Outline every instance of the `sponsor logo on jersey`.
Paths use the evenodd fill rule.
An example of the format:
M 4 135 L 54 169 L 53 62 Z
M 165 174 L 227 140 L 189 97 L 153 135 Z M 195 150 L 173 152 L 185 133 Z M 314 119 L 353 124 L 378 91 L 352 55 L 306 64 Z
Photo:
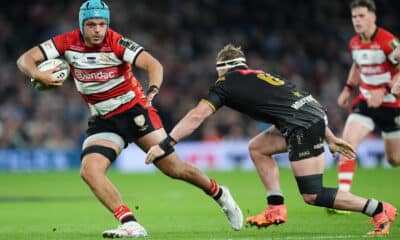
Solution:
M 48 41 L 43 42 L 41 46 L 45 49 L 45 51 L 51 50 L 56 48 L 55 47 L 52 41 L 50 40 L 46 40 Z
M 96 64 L 96 57 L 94 56 L 88 56 L 87 55 L 86 60 L 83 61 L 83 63 L 92 64 Z
M 82 82 L 89 81 L 104 82 L 110 80 L 108 79 L 113 79 L 117 77 L 117 75 L 116 71 L 94 71 L 86 70 L 74 69 L 74 73 L 73 76 L 78 80 Z
M 382 64 L 386 61 L 386 56 L 383 50 L 379 49 L 361 49 L 359 50 L 353 50 L 352 55 L 354 61 L 359 65 Z
M 359 69 L 361 69 L 361 73 L 366 75 L 377 74 L 385 72 L 382 65 L 379 65 L 375 66 L 366 67 L 368 66 L 363 66 Z
M 316 102 L 316 100 L 311 96 L 313 95 L 309 95 L 306 97 L 302 98 L 291 105 L 292 108 L 296 109 L 296 110 L 300 108 L 306 104 L 312 102 Z
M 119 42 L 119 44 L 128 49 L 129 49 L 134 52 L 139 48 L 141 47 L 141 46 L 132 40 L 131 40 L 127 38 L 121 38 Z

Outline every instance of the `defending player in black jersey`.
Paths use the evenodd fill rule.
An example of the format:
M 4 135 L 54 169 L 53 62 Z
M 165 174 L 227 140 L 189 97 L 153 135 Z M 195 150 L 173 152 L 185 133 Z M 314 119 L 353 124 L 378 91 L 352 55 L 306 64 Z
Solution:
M 338 152 L 349 158 L 355 157 L 354 149 L 346 142 L 334 136 L 327 126 L 327 120 L 324 108 L 308 93 L 299 89 L 293 84 L 283 79 L 260 70 L 253 70 L 248 68 L 244 54 L 241 49 L 229 44 L 218 53 L 216 69 L 219 77 L 215 83 L 210 89 L 208 95 L 179 122 L 170 133 L 167 138 L 158 145 L 151 147 L 147 154 L 146 163 L 150 163 L 157 157 L 167 152 L 175 144 L 192 133 L 204 120 L 221 107 L 225 105 L 245 114 L 257 120 L 273 124 L 273 126 L 252 139 L 249 145 L 250 154 L 262 181 L 267 190 L 267 197 L 268 205 L 267 209 L 257 216 L 247 218 L 247 223 L 261 227 L 267 227 L 273 224 L 280 224 L 286 222 L 286 211 L 283 195 L 280 189 L 278 166 L 271 155 L 288 151 L 292 170 L 296 179 L 299 190 L 305 202 L 311 205 L 360 212 L 372 217 L 375 223 L 375 229 L 368 234 L 389 234 L 390 224 L 394 221 L 397 214 L 397 209 L 388 203 L 375 200 L 362 198 L 345 191 L 341 191 L 336 188 L 323 187 L 324 155 L 323 140 L 327 141 L 331 152 Z

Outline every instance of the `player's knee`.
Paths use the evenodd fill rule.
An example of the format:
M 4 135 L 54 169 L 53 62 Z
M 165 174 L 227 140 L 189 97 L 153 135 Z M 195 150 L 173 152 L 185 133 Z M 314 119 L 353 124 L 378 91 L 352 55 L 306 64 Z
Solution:
M 117 156 L 117 152 L 112 148 L 104 146 L 98 145 L 92 145 L 84 148 L 81 154 L 81 158 L 82 162 L 81 164 L 80 175 L 83 180 L 88 183 L 96 180 L 99 174 L 104 174 L 109 165 L 115 160 Z M 105 164 L 101 164 L 99 159 L 96 159 L 95 163 L 92 161 L 84 160 L 84 158 L 93 153 L 99 154 L 106 158 L 103 162 Z
M 270 155 L 269 152 L 270 152 L 268 148 L 264 144 L 260 144 L 256 139 L 251 139 L 248 146 L 248 150 L 252 160 L 257 162 L 258 156 L 263 155 Z
M 96 175 L 93 169 L 91 168 L 86 164 L 82 164 L 80 170 L 80 176 L 83 181 L 87 183 L 89 183 L 95 180 L 96 179 L 95 175 Z
M 323 207 L 332 208 L 334 205 L 334 201 L 335 201 L 338 189 L 336 188 L 329 188 L 323 187 L 319 193 L 317 195 L 314 205 Z
M 397 156 L 388 156 L 387 159 L 390 165 L 394 167 L 396 167 L 400 166 L 400 155 L 395 155 Z
M 325 207 L 333 207 L 334 201 L 336 197 L 337 192 L 337 188 L 326 188 L 322 186 L 322 174 L 317 174 L 313 175 L 301 176 L 296 176 L 296 180 L 298 185 L 299 190 L 303 197 L 303 200 L 308 204 Z
M 89 184 L 97 179 L 97 176 L 99 173 L 98 169 L 95 167 L 90 163 L 86 162 L 82 162 L 80 170 L 80 176 L 83 181 Z
M 251 155 L 257 153 L 258 151 L 257 141 L 256 141 L 253 139 L 252 138 L 249 142 L 248 146 L 248 150 L 250 154 Z
M 302 194 L 303 201 L 308 204 L 310 205 L 314 205 L 316 197 L 316 195 L 314 194 Z

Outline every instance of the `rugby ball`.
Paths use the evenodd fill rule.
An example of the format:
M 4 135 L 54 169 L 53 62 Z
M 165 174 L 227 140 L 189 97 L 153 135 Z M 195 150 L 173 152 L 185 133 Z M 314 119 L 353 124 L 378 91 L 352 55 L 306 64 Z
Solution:
M 52 69 L 53 69 L 57 67 L 61 68 L 57 71 L 53 73 L 53 76 L 58 77 L 62 77 L 64 81 L 69 77 L 70 71 L 70 66 L 65 60 L 57 58 L 55 59 L 50 59 L 43 62 L 38 65 L 37 67 L 39 71 L 44 71 Z M 58 87 L 56 86 L 50 86 L 46 85 L 41 82 L 31 78 L 31 82 L 34 88 L 39 91 L 44 91 L 52 89 Z

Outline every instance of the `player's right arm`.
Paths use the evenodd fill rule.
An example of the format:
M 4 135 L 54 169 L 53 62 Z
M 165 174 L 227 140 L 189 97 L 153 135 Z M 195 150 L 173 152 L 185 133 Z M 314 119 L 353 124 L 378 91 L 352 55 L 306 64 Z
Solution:
M 350 104 L 350 98 L 352 90 L 354 90 L 358 85 L 361 80 L 360 77 L 360 73 L 359 68 L 356 63 L 353 63 L 349 72 L 348 77 L 346 84 L 338 98 L 338 105 L 343 108 L 347 108 Z
M 198 103 L 198 105 L 187 113 L 184 118 L 180 120 L 170 133 L 170 135 L 174 140 L 178 142 L 183 139 L 192 134 L 209 116 L 213 114 L 213 108 L 205 101 L 203 100 Z
M 63 83 L 63 79 L 54 77 L 52 74 L 54 71 L 58 70 L 57 68 L 44 71 L 38 71 L 37 65 L 45 60 L 45 56 L 39 48 L 39 47 L 35 46 L 24 53 L 18 58 L 17 62 L 17 66 L 22 73 L 29 77 L 39 81 L 46 85 L 57 86 L 61 86 Z
M 345 157 L 349 159 L 354 159 L 356 156 L 356 152 L 352 145 L 351 145 L 342 139 L 336 137 L 328 126 L 325 129 L 325 139 L 328 144 L 329 149 L 332 154 L 338 153 L 342 154 Z
M 157 158 L 163 155 L 167 150 L 178 142 L 190 135 L 210 116 L 215 112 L 221 107 L 223 106 L 228 94 L 227 89 L 223 86 L 226 79 L 224 75 L 223 77 L 218 78 L 214 86 L 211 87 L 209 93 L 199 102 L 197 106 L 188 112 L 178 123 L 172 130 L 167 137 L 160 144 L 152 146 L 147 153 L 145 161 L 146 164 L 150 164 Z
M 167 139 L 170 139 L 166 141 L 174 143 L 171 145 L 174 145 L 181 140 L 192 134 L 209 116 L 213 114 L 214 108 L 206 101 L 203 100 L 198 103 L 198 105 L 187 113 L 178 123 L 173 129 L 170 133 Z M 164 143 L 160 143 L 159 145 L 152 146 L 147 153 L 145 161 L 146 164 L 149 164 L 153 162 L 153 160 L 160 156 L 162 156 L 165 152 L 161 146 Z

